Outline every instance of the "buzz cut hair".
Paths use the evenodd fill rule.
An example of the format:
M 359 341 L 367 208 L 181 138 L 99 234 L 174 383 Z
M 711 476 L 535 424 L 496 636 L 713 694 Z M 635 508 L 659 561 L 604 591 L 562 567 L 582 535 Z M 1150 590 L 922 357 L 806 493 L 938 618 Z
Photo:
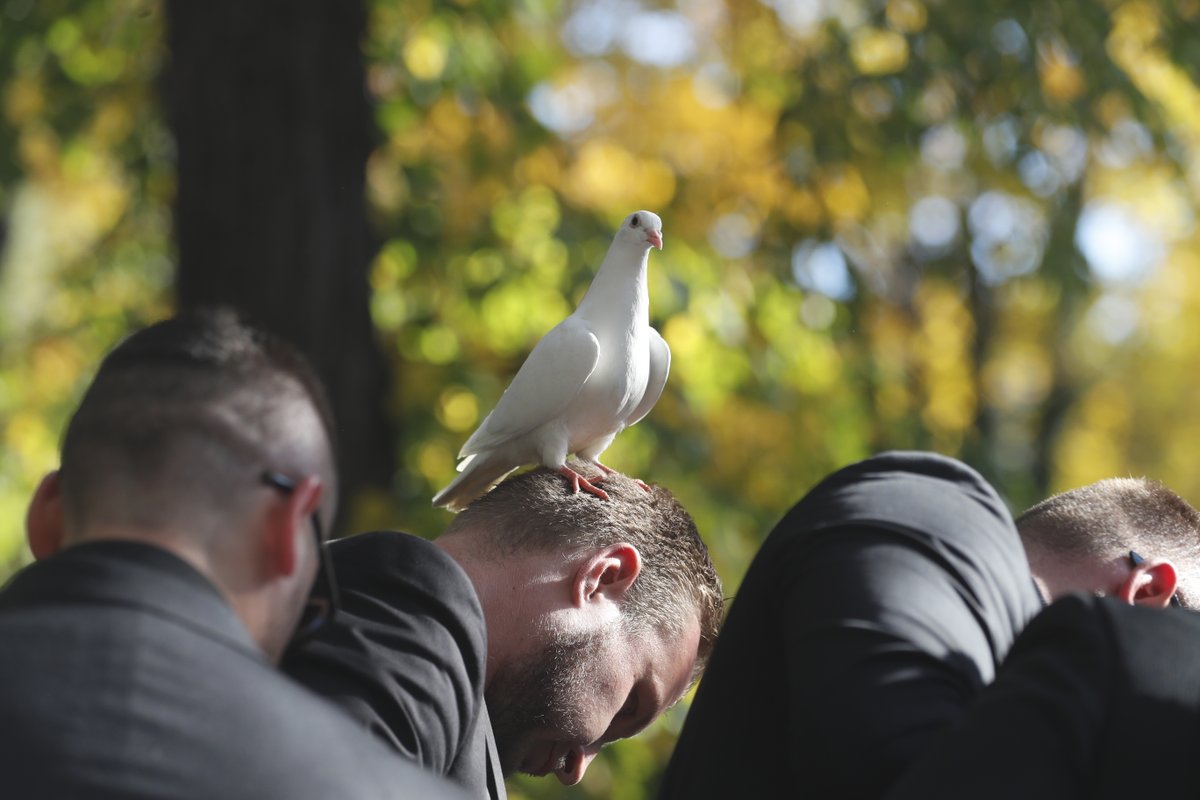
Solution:
M 1124 557 L 1132 550 L 1144 556 L 1168 558 L 1179 566 L 1180 602 L 1190 607 L 1189 599 L 1200 599 L 1200 513 L 1184 499 L 1157 480 L 1140 477 L 1107 479 L 1055 495 L 1033 506 L 1017 518 L 1016 527 L 1026 547 L 1065 556 L 1086 557 L 1103 560 Z
M 329 483 L 335 481 L 333 417 L 321 383 L 305 358 L 292 346 L 228 307 L 191 310 L 133 333 L 106 356 L 67 427 L 62 446 L 60 475 L 68 529 L 80 529 L 88 523 L 107 522 L 151 528 L 185 516 L 219 520 L 223 512 L 235 512 L 240 488 L 253 486 L 262 470 L 297 471 L 319 474 Z

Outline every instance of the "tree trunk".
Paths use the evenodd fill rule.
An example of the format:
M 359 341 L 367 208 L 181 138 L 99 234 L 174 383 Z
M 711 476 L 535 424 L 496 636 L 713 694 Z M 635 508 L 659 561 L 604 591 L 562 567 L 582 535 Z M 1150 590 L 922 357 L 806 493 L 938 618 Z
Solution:
M 360 47 L 367 19 L 362 2 L 293 2 L 289 0 L 167 0 L 168 40 L 171 56 L 163 89 L 178 149 L 178 183 L 174 222 L 178 249 L 177 301 L 180 308 L 219 303 L 233 305 L 295 343 L 312 359 L 330 394 L 338 424 L 343 507 L 364 487 L 388 487 L 394 472 L 393 439 L 383 407 L 387 392 L 387 368 L 370 320 L 367 272 L 377 246 L 368 229 L 364 185 L 373 129 Z

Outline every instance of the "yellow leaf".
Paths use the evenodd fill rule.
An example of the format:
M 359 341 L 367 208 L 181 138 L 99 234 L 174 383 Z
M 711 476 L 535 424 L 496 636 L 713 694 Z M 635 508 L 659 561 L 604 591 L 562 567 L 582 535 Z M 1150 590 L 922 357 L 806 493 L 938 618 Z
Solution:
M 404 45 L 403 56 L 405 65 L 412 75 L 422 80 L 432 81 L 438 79 L 442 74 L 447 64 L 448 54 L 445 43 L 428 32 L 424 32 L 413 37 Z
M 855 30 L 851 39 L 850 56 L 859 73 L 866 75 L 878 75 L 891 74 L 902 70 L 908 63 L 909 51 L 907 41 L 903 35 L 895 31 L 873 28 L 864 26 Z
M 886 12 L 889 23 L 899 31 L 906 33 L 915 33 L 924 29 L 927 23 L 927 13 L 924 5 L 918 0 L 890 0 L 887 5 Z

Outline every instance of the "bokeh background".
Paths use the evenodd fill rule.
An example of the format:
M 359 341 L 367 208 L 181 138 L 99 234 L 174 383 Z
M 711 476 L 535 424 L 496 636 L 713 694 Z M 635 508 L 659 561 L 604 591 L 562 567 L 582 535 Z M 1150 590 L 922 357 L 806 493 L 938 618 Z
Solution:
M 432 537 L 449 518 L 428 500 L 453 474 L 454 456 L 540 336 L 573 309 L 625 213 L 647 207 L 663 217 L 666 247 L 650 256 L 651 316 L 675 354 L 668 388 L 650 417 L 615 441 L 605 462 L 673 489 L 696 516 L 731 594 L 769 527 L 818 479 L 836 467 L 884 448 L 926 448 L 961 457 L 982 471 L 1018 511 L 1050 493 L 1113 475 L 1151 475 L 1200 502 L 1200 234 L 1200 0 L 725 0 L 458 0 L 286 0 L 0 0 L 0 577 L 28 561 L 21 520 L 38 477 L 55 466 L 60 429 L 102 353 L 128 331 L 195 302 L 228 301 L 247 308 L 309 350 L 330 384 L 342 427 L 341 459 L 348 489 L 340 532 L 394 526 Z M 512 797 L 650 797 L 685 710 L 679 707 L 642 737 L 610 747 L 577 788 L 524 778 L 511 782 Z

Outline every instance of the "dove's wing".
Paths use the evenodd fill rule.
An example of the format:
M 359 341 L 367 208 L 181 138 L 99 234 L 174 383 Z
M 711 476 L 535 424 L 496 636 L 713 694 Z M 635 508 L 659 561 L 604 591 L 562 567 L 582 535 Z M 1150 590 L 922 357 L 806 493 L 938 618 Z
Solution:
M 641 401 L 629 417 L 626 426 L 633 425 L 648 414 L 660 397 L 666 384 L 669 372 L 671 357 L 669 346 L 658 332 L 653 328 L 649 328 L 650 367 L 646 390 Z
M 576 316 L 570 316 L 543 337 L 527 358 L 494 409 L 466 442 L 459 454 L 460 458 L 500 444 L 525 434 L 560 415 L 577 395 L 597 364 L 600 348 L 597 338 Z

